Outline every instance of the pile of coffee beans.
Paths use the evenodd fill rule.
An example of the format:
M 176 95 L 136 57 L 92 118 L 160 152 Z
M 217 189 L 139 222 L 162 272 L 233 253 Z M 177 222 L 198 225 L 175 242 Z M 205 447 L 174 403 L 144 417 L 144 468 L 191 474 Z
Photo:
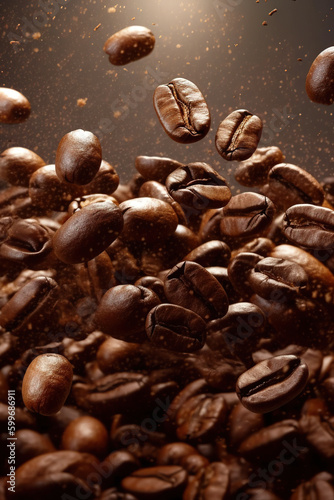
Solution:
M 277 147 L 257 148 L 262 132 L 262 120 L 247 110 L 236 110 L 222 121 L 216 134 L 216 148 L 223 159 L 240 161 L 235 171 L 236 181 L 253 190 L 235 194 L 221 174 L 202 161 L 185 164 L 171 158 L 140 156 L 134 159 L 137 172 L 127 184 L 121 184 L 114 168 L 104 160 L 99 140 L 90 131 L 74 130 L 60 139 L 54 165 L 46 165 L 42 158 L 25 148 L 9 148 L 0 155 L 0 178 L 6 186 L 0 194 L 0 266 L 1 270 L 0 319 L 0 468 L 0 498 L 19 500 L 59 499 L 132 500 L 265 500 L 334 499 L 334 177 L 318 180 L 297 165 L 286 163 L 283 152 Z M 202 139 L 210 130 L 210 109 L 197 85 L 180 77 L 157 87 L 153 103 L 164 131 L 175 141 L 188 144 Z M 144 27 L 131 27 L 117 33 L 104 46 L 112 64 L 125 64 L 149 54 L 154 45 L 154 35 Z M 16 451 L 15 492 L 7 487 L 13 472 L 8 463 L 8 389 L 15 392 Z M 9 114 L 4 112 L 4 89 L 0 95 L 1 117 L 8 122 L 23 116 L 26 105 L 7 92 Z M 328 100 L 332 100 L 332 86 L 327 83 Z

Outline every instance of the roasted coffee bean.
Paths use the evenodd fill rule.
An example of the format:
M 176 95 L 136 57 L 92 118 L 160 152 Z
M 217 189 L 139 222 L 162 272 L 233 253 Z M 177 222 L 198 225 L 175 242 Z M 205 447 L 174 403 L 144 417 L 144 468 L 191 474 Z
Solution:
M 107 473 L 103 479 L 103 488 L 108 487 L 120 482 L 123 478 L 129 475 L 140 467 L 140 462 L 131 453 L 126 450 L 116 450 L 109 454 L 104 460 L 101 464 L 102 469 L 107 471 Z
M 182 460 L 186 457 L 190 455 L 198 454 L 197 450 L 192 446 L 186 443 L 182 442 L 172 442 L 174 443 L 169 443 L 162 447 L 159 451 L 157 457 L 157 465 L 180 465 Z
M 121 485 L 124 490 L 134 495 L 140 500 L 173 500 L 180 497 L 187 483 L 187 472 L 179 466 L 165 466 L 158 466 L 141 469 L 135 471 L 129 476 L 123 479 Z
M 56 450 L 50 439 L 48 435 L 40 433 L 30 429 L 21 429 L 16 432 L 17 443 L 16 444 L 16 465 L 17 467 L 21 465 L 27 461 L 37 456 L 41 455 L 45 453 L 50 453 Z
M 119 184 L 119 177 L 116 171 L 113 166 L 104 160 L 101 161 L 100 167 L 96 174 L 91 182 L 80 187 L 84 195 L 88 195 L 98 193 L 110 195 L 114 193 L 117 188 Z
M 255 151 L 261 137 L 263 125 L 261 119 L 257 116 L 244 109 L 233 111 L 220 124 L 217 131 L 215 141 L 217 151 L 225 160 L 232 161 L 240 161 L 248 159 Z
M 95 303 L 99 303 L 104 293 L 112 287 L 116 285 L 116 282 L 114 276 L 114 269 L 110 258 L 106 252 L 103 252 L 93 259 L 83 264 L 77 264 L 76 268 L 80 282 L 80 285 L 86 293 L 87 299 L 90 295 Z
M 252 240 L 248 242 L 236 251 L 234 253 L 233 257 L 239 253 L 248 252 L 255 253 L 261 256 L 266 257 L 275 249 L 275 245 L 271 239 L 263 237 L 259 237 Z
M 257 149 L 250 159 L 246 160 L 243 162 L 239 163 L 234 173 L 234 177 L 241 185 L 249 187 L 260 186 L 266 184 L 268 174 L 271 168 L 276 165 L 283 162 L 285 158 L 281 150 L 275 146 L 271 146 Z
M 106 202 L 96 202 L 84 207 L 73 214 L 60 228 L 55 234 L 53 238 L 53 245 L 54 251 L 59 260 L 68 264 L 74 264 L 91 260 L 102 252 L 115 240 L 122 229 L 123 225 L 123 220 L 122 213 L 119 207 L 113 203 L 105 201 Z
M 82 416 L 72 421 L 66 428 L 63 434 L 61 444 L 61 448 L 65 450 L 69 450 L 92 454 L 100 458 L 104 458 L 107 454 L 109 446 L 108 432 L 104 425 L 96 418 L 89 416 Z
M 287 238 L 295 244 L 302 246 L 309 249 L 330 250 L 334 250 L 334 211 L 328 208 L 321 207 L 317 207 L 307 204 L 300 204 L 289 208 L 286 212 L 284 219 L 284 233 Z
M 213 462 L 208 465 L 197 473 L 193 481 L 189 482 L 183 496 L 183 500 L 198 500 L 196 499 L 205 500 L 226 500 L 229 496 L 229 469 L 223 462 Z
M 202 94 L 196 85 L 190 81 L 183 78 L 175 78 L 170 83 L 158 86 L 154 92 L 153 101 L 154 107 L 160 122 L 167 134 L 174 140 L 181 143 L 193 143 L 203 138 L 209 131 L 211 121 L 208 107 Z
M 52 253 L 52 241 L 53 231 L 46 227 L 40 224 L 35 219 L 21 219 L 14 217 L 5 217 L 0 219 L 0 262 L 2 261 L 15 266 L 26 267 L 33 269 L 45 269 L 50 265 L 55 264 L 55 259 Z
M 251 411 L 258 413 L 266 413 L 281 407 L 297 396 L 304 388 L 308 380 L 308 367 L 298 357 L 291 355 L 282 355 L 260 362 L 239 377 L 236 386 L 236 390 L 239 398 L 243 405 Z
M 307 443 L 321 460 L 325 462 L 330 470 L 333 470 L 334 464 L 334 416 L 324 420 L 323 416 L 303 416 L 299 422 L 301 430 L 306 439 Z
M 174 232 L 178 224 L 178 219 L 176 214 L 172 207 L 166 202 L 152 198 L 144 197 L 122 202 L 119 206 L 123 216 L 124 224 L 121 237 L 123 241 L 145 241 L 149 243 L 154 243 L 158 241 L 163 241 Z
M 266 318 L 261 309 L 253 304 L 244 302 L 239 302 L 229 306 L 227 313 L 221 318 L 210 321 L 207 327 L 207 345 L 213 350 L 218 350 L 224 352 L 227 348 L 230 353 L 238 358 L 248 366 L 252 366 L 252 354 L 263 335 L 264 337 L 267 324 Z
M 263 257 L 259 254 L 248 252 L 241 252 L 233 258 L 230 262 L 228 266 L 228 276 L 236 292 L 244 299 L 250 299 L 254 292 L 249 282 L 249 276 L 251 272 L 255 266 Z
M 213 266 L 218 267 L 220 266 L 225 267 L 228 265 L 231 255 L 230 249 L 226 243 L 222 241 L 218 240 L 212 240 L 198 246 L 193 250 L 185 256 L 183 260 L 195 262 L 199 264 L 204 267 L 208 267 Z
M 145 324 L 146 316 L 151 309 L 161 303 L 158 297 L 152 290 L 141 286 L 127 285 L 117 285 L 106 292 L 102 298 L 95 315 L 95 321 L 97 325 L 103 332 L 116 338 L 130 342 L 142 342 L 146 340 L 145 329 Z
M 308 284 L 308 276 L 303 267 L 293 262 L 283 259 L 278 259 L 271 257 L 266 257 L 256 263 L 254 268 L 248 276 L 248 282 L 255 293 L 268 300 L 278 301 L 283 299 L 293 298 L 304 291 Z
M 177 428 L 176 432 L 179 439 L 183 441 L 188 441 L 193 443 L 200 442 L 208 442 L 221 431 L 225 422 L 227 414 L 227 405 L 222 394 L 200 394 L 187 400 L 179 410 L 176 416 L 176 422 Z
M 185 225 L 179 224 L 178 225 L 175 231 L 172 235 L 168 237 L 164 243 L 162 254 L 165 266 L 165 268 L 171 267 L 181 260 L 182 260 L 185 254 L 187 254 L 194 249 L 199 246 L 200 240 L 197 234 Z
M 148 181 L 143 183 L 139 191 L 139 197 L 150 197 L 154 198 L 159 199 L 166 202 L 171 205 L 178 217 L 179 224 L 186 224 L 186 218 L 184 213 L 180 205 L 173 198 L 168 192 L 166 187 L 158 182 L 154 181 Z
M 54 165 L 48 165 L 40 168 L 34 172 L 30 179 L 29 186 L 29 194 L 34 204 L 45 209 L 59 211 L 66 211 L 71 201 L 79 195 L 78 186 L 77 186 L 63 182 L 62 183 L 56 173 Z
M 239 402 L 232 410 L 229 415 L 228 422 L 227 426 L 229 430 L 228 437 L 229 444 L 233 450 L 238 448 L 244 440 L 264 427 L 264 418 L 262 414 L 252 412 L 248 410 Z
M 212 208 L 217 208 L 225 206 L 229 201 L 231 197 L 231 193 L 225 179 L 206 163 L 196 162 L 181 167 L 172 172 L 166 179 L 166 186 L 169 193 L 182 207 L 189 207 L 195 210 L 200 211 Z
M 221 234 L 234 237 L 240 237 L 244 238 L 256 235 L 260 235 L 268 228 L 272 221 L 275 214 L 275 208 L 270 199 L 257 193 L 247 192 L 232 197 L 229 203 L 223 208 L 222 213 L 223 216 L 220 222 L 220 226 Z
M 24 377 L 22 387 L 22 394 L 24 403 L 29 410 L 44 415 L 52 415 L 58 412 L 64 404 L 69 393 L 71 386 L 73 374 L 72 366 L 66 358 L 60 355 L 50 353 L 41 355 L 35 358 L 29 366 Z
M 141 26 L 129 26 L 113 34 L 105 43 L 103 50 L 109 57 L 110 63 L 114 65 L 124 65 L 138 60 L 150 54 L 154 47 L 155 43 L 155 38 L 152 32 L 148 28 Z
M 57 175 L 62 182 L 66 182 L 78 185 L 84 185 L 90 183 L 97 173 L 100 167 L 102 159 L 102 149 L 98 138 L 90 132 L 79 129 L 70 132 L 62 138 L 58 146 L 56 154 L 55 167 Z
M 96 352 L 99 348 L 105 341 L 106 337 L 102 332 L 96 331 L 89 334 L 85 339 L 77 341 L 69 338 L 63 340 L 64 354 L 65 356 L 70 362 L 74 367 L 76 372 L 83 374 L 85 369 L 86 364 L 96 358 Z
M 272 168 L 268 175 L 268 182 L 273 202 L 285 210 L 291 206 L 301 203 L 307 203 L 317 205 L 322 205 L 324 198 L 324 191 L 320 184 L 312 175 L 296 165 L 284 163 L 280 163 Z
M 312 478 L 312 480 L 303 483 L 299 485 L 290 498 L 290 500 L 309 500 L 307 499 L 316 500 L 331 500 L 334 496 L 334 486 L 329 482 L 322 480 L 317 480 Z
M 315 59 L 312 64 L 306 78 L 306 91 L 311 101 L 317 103 L 329 105 L 333 103 L 334 99 L 334 80 L 333 76 L 334 64 L 334 47 L 329 47 L 321 52 Z
M 0 311 L 0 326 L 10 331 L 12 335 L 20 337 L 23 346 L 28 342 L 37 342 L 39 333 L 52 331 L 52 317 L 54 321 L 58 318 L 54 312 L 57 305 L 57 301 L 59 293 L 59 288 L 56 282 L 51 278 L 39 276 L 29 281 L 16 292 Z
M 225 290 L 215 278 L 203 267 L 199 264 L 189 261 L 183 261 L 172 268 L 166 277 L 164 284 L 164 289 L 166 297 L 168 301 L 193 311 L 206 320 L 222 317 L 226 314 L 228 307 L 228 299 Z
M 120 413 L 129 413 L 133 412 L 133 408 L 137 407 L 149 394 L 149 377 L 140 373 L 122 372 L 118 372 L 98 379 L 95 383 L 89 385 L 81 383 L 74 384 L 72 391 L 77 405 L 81 408 L 85 409 L 99 417 L 108 416 Z
M 140 278 L 135 282 L 135 286 L 142 286 L 148 288 L 154 292 L 159 298 L 161 302 L 165 302 L 166 300 L 164 289 L 164 285 L 163 281 L 158 278 L 154 276 L 144 276 Z
M 96 357 L 99 367 L 103 373 L 108 374 L 110 373 L 121 372 L 128 370 L 135 371 L 144 369 L 145 363 L 143 350 L 140 344 L 125 342 L 116 338 L 110 337 L 102 343 L 97 352 Z
M 180 464 L 188 473 L 190 475 L 195 475 L 204 468 L 210 464 L 209 459 L 197 452 L 186 456 L 181 460 Z
M 164 157 L 152 156 L 137 156 L 135 162 L 135 166 L 139 173 L 147 180 L 151 180 L 159 182 L 164 183 L 169 174 L 178 168 L 182 167 L 184 165 L 176 160 Z
M 44 160 L 34 152 L 28 149 L 20 147 L 12 147 L 2 152 L 0 156 L 0 178 L 5 181 L 14 186 L 20 186 L 29 187 L 29 179 L 34 172 L 45 165 Z
M 219 282 L 223 287 L 228 297 L 230 303 L 232 304 L 239 301 L 240 296 L 233 287 L 228 275 L 228 271 L 227 267 L 214 266 L 206 267 L 206 268 Z
M 147 316 L 145 328 L 148 337 L 153 344 L 157 346 L 169 349 L 173 351 L 186 352 L 192 352 L 201 349 L 205 342 L 206 333 L 204 320 L 194 312 L 178 305 L 170 304 L 161 304 L 151 309 Z
M 29 116 L 31 111 L 31 106 L 27 98 L 22 94 L 20 92 L 13 89 L 1 87 L 0 92 L 0 123 L 12 124 L 24 122 Z

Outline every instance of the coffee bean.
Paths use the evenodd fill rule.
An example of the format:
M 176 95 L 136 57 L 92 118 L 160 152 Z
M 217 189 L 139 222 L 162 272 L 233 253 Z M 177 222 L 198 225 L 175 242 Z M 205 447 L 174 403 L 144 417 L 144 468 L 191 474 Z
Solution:
M 240 161 L 248 159 L 255 151 L 261 137 L 263 125 L 261 119 L 257 116 L 244 109 L 233 111 L 220 124 L 217 131 L 215 141 L 217 151 L 225 160 L 232 161 Z
M 185 256 L 183 260 L 195 262 L 199 264 L 204 267 L 208 267 L 212 266 L 217 267 L 223 267 L 227 266 L 231 256 L 231 252 L 229 247 L 225 242 L 218 240 L 212 240 L 198 246 L 193 250 Z
M 168 301 L 196 312 L 201 317 L 206 320 L 224 316 L 228 308 L 228 299 L 224 289 L 214 277 L 203 267 L 195 262 L 183 261 L 172 268 L 166 277 L 164 284 L 164 290 Z
M 88 453 L 90 453 L 98 457 L 103 458 L 107 455 L 108 449 L 108 432 L 104 425 L 96 418 L 88 416 L 82 416 L 75 419 L 67 426 L 63 434 L 61 444 L 62 449 Z
M 0 122 L 10 124 L 20 123 L 24 121 L 30 116 L 31 106 L 28 100 L 24 95 L 14 89 L 6 88 L 1 87 L 0 92 Z
M 272 168 L 268 175 L 269 188 L 273 202 L 285 210 L 291 206 L 300 203 L 307 203 L 317 205 L 321 205 L 324 200 L 324 192 L 321 186 L 312 175 L 299 167 L 291 164 L 280 163 Z
M 328 208 L 314 206 L 307 204 L 300 204 L 289 208 L 286 212 L 284 218 L 284 234 L 291 242 L 309 249 L 330 250 L 334 248 L 334 211 Z
M 79 129 L 67 133 L 61 140 L 57 148 L 55 164 L 56 172 L 61 181 L 71 183 L 78 185 L 84 185 L 90 183 L 97 173 L 100 167 L 102 159 L 102 149 L 98 138 L 90 132 Z
M 140 59 L 148 55 L 153 50 L 155 43 L 155 38 L 152 32 L 148 28 L 141 26 L 129 26 L 113 34 L 105 43 L 103 50 L 109 57 L 110 63 L 114 65 L 125 65 Z
M 104 160 L 101 161 L 100 167 L 93 179 L 87 184 L 81 186 L 82 194 L 87 195 L 98 193 L 110 195 L 114 193 L 117 188 L 119 184 L 119 177 L 116 171 L 113 166 Z
M 119 491 L 117 488 L 113 487 L 102 492 L 101 496 L 99 496 L 97 500 L 138 500 L 137 498 L 130 494 Z
M 194 312 L 178 305 L 170 304 L 160 304 L 152 309 L 148 314 L 146 320 L 146 332 L 151 342 L 155 345 L 172 350 L 183 352 L 192 352 L 202 348 L 205 341 L 205 323 L 203 319 Z
M 241 185 L 249 187 L 261 186 L 267 182 L 267 177 L 269 172 L 272 167 L 284 161 L 284 156 L 281 150 L 275 146 L 258 148 L 253 155 L 249 159 L 239 163 L 234 173 L 234 177 Z
M 28 149 L 21 147 L 11 147 L 2 152 L 0 156 L 0 178 L 5 181 L 14 186 L 22 186 L 29 187 L 29 179 L 34 172 L 45 165 L 44 160 L 34 152 Z
M 329 47 L 321 52 L 315 59 L 312 64 L 306 78 L 306 93 L 312 102 L 329 105 L 333 103 L 334 99 L 334 80 L 333 76 L 334 62 L 334 47 Z
M 151 180 L 159 182 L 164 183 L 169 174 L 178 168 L 184 165 L 176 160 L 164 157 L 154 156 L 137 156 L 135 160 L 135 166 L 139 173 L 147 180 Z
M 220 432 L 224 424 L 227 414 L 227 406 L 222 394 L 199 394 L 187 400 L 179 410 L 176 416 L 177 433 L 178 439 L 193 442 L 210 442 L 211 439 Z
M 233 450 L 238 448 L 244 440 L 264 427 L 264 418 L 262 414 L 252 412 L 246 409 L 241 403 L 237 403 L 232 410 L 229 415 L 228 422 L 229 434 L 228 432 L 229 443 Z
M 91 260 L 105 250 L 116 238 L 120 232 L 123 226 L 123 220 L 122 213 L 119 207 L 112 202 L 106 201 L 104 202 L 96 202 L 84 207 L 73 214 L 60 228 L 55 234 L 53 238 L 53 245 L 54 251 L 59 260 L 69 264 L 73 264 Z
M 123 479 L 121 484 L 123 489 L 128 492 L 135 495 L 140 500 L 173 500 L 181 495 L 187 483 L 187 474 L 185 470 L 179 466 L 170 465 L 162 466 L 163 465 L 136 470 L 129 476 Z
M 289 500 L 306 500 L 310 499 L 319 500 L 329 500 L 330 498 L 334 498 L 334 489 L 332 477 L 331 478 L 329 474 L 328 480 L 321 477 L 322 474 L 320 473 L 309 481 L 301 483 L 295 490 Z
M 52 443 L 48 435 L 40 433 L 30 429 L 21 429 L 16 432 L 17 443 L 16 450 L 16 462 L 17 468 L 25 462 L 37 456 L 55 451 L 57 450 Z
M 44 415 L 52 415 L 58 412 L 64 404 L 71 387 L 73 372 L 72 366 L 65 357 L 55 354 L 44 354 L 35 358 L 29 366 L 24 377 L 22 387 L 22 394 L 24 403 L 29 410 Z
M 223 216 L 220 222 L 220 229 L 222 234 L 234 237 L 240 237 L 245 238 L 250 236 L 259 235 L 265 231 L 272 222 L 275 212 L 275 207 L 269 198 L 256 193 L 246 192 L 232 197 L 229 203 L 223 208 L 222 213 Z
M 208 465 L 197 473 L 193 481 L 188 484 L 183 496 L 183 500 L 195 500 L 199 499 L 224 500 L 229 497 L 229 469 L 223 462 L 213 462 Z
M 239 399 L 246 408 L 257 413 L 266 413 L 281 407 L 290 401 L 300 393 L 304 388 L 308 379 L 308 368 L 298 357 L 291 355 L 275 356 L 270 359 L 260 362 L 239 377 L 236 385 L 236 389 Z
M 231 260 L 228 266 L 228 276 L 231 282 L 233 287 L 238 294 L 242 297 L 248 299 L 253 295 L 253 289 L 250 284 L 248 279 L 251 272 L 254 267 L 262 258 L 261 256 L 255 253 L 247 252 L 241 252 L 232 259 Z
M 130 285 L 118 285 L 110 289 L 104 294 L 96 312 L 95 321 L 99 328 L 105 333 L 121 340 L 132 342 L 142 342 L 146 339 L 145 330 L 145 324 L 146 316 L 151 309 L 161 303 L 158 297 L 151 289 L 140 286 L 135 286 Z
M 195 210 L 201 211 L 207 209 L 225 206 L 231 198 L 231 192 L 224 178 L 222 177 L 206 163 L 196 162 L 179 168 L 172 172 L 166 179 L 166 186 L 169 193 L 181 206 L 193 208 Z
M 164 201 L 169 204 L 170 204 L 173 209 L 177 215 L 179 224 L 186 224 L 186 218 L 184 213 L 180 205 L 173 198 L 168 192 L 166 187 L 158 182 L 154 181 L 148 181 L 143 183 L 139 191 L 139 197 L 150 197 L 158 199 Z
M 202 94 L 196 85 L 190 81 L 183 78 L 175 78 L 170 83 L 158 86 L 154 93 L 153 99 L 154 107 L 160 122 L 168 136 L 177 142 L 184 143 L 191 143 L 196 142 L 204 137 L 209 132 L 211 120 L 208 107 Z

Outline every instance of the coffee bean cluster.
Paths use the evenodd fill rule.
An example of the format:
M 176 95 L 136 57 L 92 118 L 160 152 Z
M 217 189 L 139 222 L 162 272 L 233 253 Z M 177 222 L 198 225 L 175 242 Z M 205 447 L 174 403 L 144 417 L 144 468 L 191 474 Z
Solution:
M 0 178 L 7 185 L 0 195 L 0 266 L 1 270 L 0 321 L 0 386 L 1 466 L 0 497 L 17 500 L 80 498 L 100 500 L 263 500 L 334 499 L 334 177 L 317 180 L 302 168 L 287 162 L 278 147 L 258 148 L 262 127 L 260 118 L 246 110 L 236 110 L 221 122 L 216 135 L 216 148 L 223 159 L 240 161 L 235 171 L 236 180 L 253 191 L 234 193 L 220 173 L 204 162 L 181 163 L 171 158 L 139 156 L 134 160 L 137 172 L 128 184 L 120 184 L 116 170 L 104 160 L 98 139 L 90 131 L 74 130 L 60 139 L 54 165 L 46 165 L 38 155 L 24 148 L 8 148 L 0 156 Z M 169 83 L 159 86 L 154 94 L 154 106 L 164 130 L 173 139 L 186 144 L 202 139 L 210 130 L 210 110 L 196 84 L 177 77 Z M 149 54 L 154 44 L 153 33 L 139 27 L 112 36 L 104 47 L 114 64 L 124 64 Z M 7 491 L 7 389 L 16 390 L 17 462 L 15 493 Z

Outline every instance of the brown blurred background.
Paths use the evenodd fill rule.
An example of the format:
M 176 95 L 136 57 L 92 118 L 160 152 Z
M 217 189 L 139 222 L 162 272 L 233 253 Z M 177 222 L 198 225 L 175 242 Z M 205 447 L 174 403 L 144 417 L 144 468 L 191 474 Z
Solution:
M 248 0 L 131 0 L 121 3 L 103 0 L 30 0 L 0 0 L 1 38 L 0 57 L 1 85 L 21 91 L 31 102 L 32 114 L 25 123 L 18 125 L 0 125 L 0 139 L 1 151 L 16 144 L 34 150 L 48 163 L 53 163 L 58 142 L 65 133 L 78 128 L 90 130 L 100 137 L 105 159 L 114 165 L 124 183 L 134 173 L 134 160 L 137 155 L 164 155 L 184 162 L 207 161 L 238 188 L 232 174 L 233 164 L 224 161 L 215 150 L 214 139 L 219 122 L 234 109 L 245 108 L 261 117 L 265 124 L 260 146 L 279 145 L 289 161 L 315 174 L 319 180 L 333 173 L 333 108 L 310 103 L 305 92 L 305 77 L 312 62 L 319 52 L 334 44 L 334 12 L 332 0 Z M 152 103 L 154 87 L 179 76 L 195 82 L 205 96 L 212 114 L 212 130 L 201 142 L 187 146 L 175 143 L 165 134 L 158 121 Z M 147 26 L 156 36 L 155 50 L 147 57 L 123 67 L 112 66 L 103 50 L 105 40 L 121 28 L 135 24 Z M 278 12 L 268 15 L 276 7 Z

